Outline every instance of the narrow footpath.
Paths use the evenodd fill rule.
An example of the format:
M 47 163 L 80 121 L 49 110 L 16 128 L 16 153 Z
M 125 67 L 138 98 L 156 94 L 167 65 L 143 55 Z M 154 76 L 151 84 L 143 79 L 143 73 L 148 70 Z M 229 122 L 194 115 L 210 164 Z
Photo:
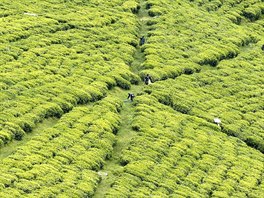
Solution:
M 124 99 L 127 97 L 128 92 L 134 93 L 136 95 L 143 90 L 143 82 L 140 82 L 139 85 L 133 85 L 129 91 L 125 91 L 116 87 L 108 94 L 113 95 L 118 97 L 124 101 L 122 109 L 120 113 L 121 121 L 120 127 L 116 137 L 117 141 L 115 146 L 114 146 L 111 159 L 107 160 L 103 168 L 98 174 L 101 175 L 102 179 L 97 188 L 95 193 L 93 197 L 96 198 L 100 198 L 104 197 L 106 193 L 111 186 L 112 183 L 118 175 L 118 173 L 124 168 L 120 164 L 120 157 L 124 149 L 126 149 L 135 134 L 131 127 L 131 123 L 135 115 L 135 111 L 133 107 L 133 102 Z M 145 36 L 146 37 L 148 29 L 147 25 L 147 21 L 151 18 L 148 14 L 146 7 L 145 1 L 141 0 L 140 3 L 140 8 L 137 14 L 138 19 L 140 23 L 140 27 L 138 33 L 139 37 Z M 140 46 L 138 46 L 134 55 L 134 59 L 131 65 L 131 69 L 135 74 L 139 74 L 141 64 L 145 61 L 145 56 Z

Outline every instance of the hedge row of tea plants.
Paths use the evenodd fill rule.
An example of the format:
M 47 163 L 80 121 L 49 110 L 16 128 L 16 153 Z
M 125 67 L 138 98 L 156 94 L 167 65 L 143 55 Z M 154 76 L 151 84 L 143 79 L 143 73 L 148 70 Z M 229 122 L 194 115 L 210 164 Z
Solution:
M 47 0 L 39 2 L 22 0 L 23 1 L 1 2 L 2 6 L 0 12 L 0 24 L 1 28 L 0 33 L 1 44 L 0 49 L 0 87 L 1 91 L 0 98 L 0 146 L 5 145 L 13 139 L 20 140 L 26 132 L 30 132 L 37 122 L 41 122 L 44 118 L 53 116 L 60 117 L 78 104 L 83 104 L 97 100 L 105 96 L 107 90 L 115 86 L 119 86 L 125 89 L 129 89 L 132 83 L 137 83 L 139 78 L 130 71 L 128 66 L 133 60 L 134 47 L 137 43 L 137 29 L 138 23 L 135 16 L 132 12 L 137 10 L 137 4 L 133 1 L 118 0 L 113 2 L 97 1 L 57 1 Z
M 122 104 L 119 99 L 106 97 L 100 101 L 93 104 L 73 108 L 71 112 L 64 114 L 55 126 L 47 129 L 37 136 L 34 137 L 24 145 L 18 148 L 15 152 L 4 159 L 0 163 L 1 168 L 0 179 L 0 197 L 60 197 L 90 197 L 94 192 L 100 177 L 97 172 L 103 166 L 105 159 L 110 158 L 115 140 L 115 134 L 118 128 L 120 120 L 119 112 Z
M 111 189 L 107 192 L 106 197 L 253 197 L 258 198 L 264 195 L 263 177 L 264 159 L 263 154 L 249 147 L 239 139 L 230 137 L 223 133 L 218 126 L 195 116 L 186 115 L 178 112 L 169 107 L 159 103 L 158 99 L 150 95 L 144 95 L 137 98 L 136 113 L 132 126 L 136 134 L 127 149 L 123 151 L 120 162 L 124 167 L 115 180 L 111 185 Z
M 146 60 L 142 66 L 144 70 L 140 73 L 143 76 L 149 73 L 153 76 L 154 80 L 162 80 L 168 78 L 174 78 L 183 73 L 190 74 L 201 71 L 201 65 L 206 65 L 217 66 L 220 61 L 226 59 L 230 59 L 237 56 L 240 52 L 240 47 L 255 43 L 263 38 L 261 29 L 263 29 L 263 22 L 259 24 L 254 23 L 249 25 L 242 26 L 235 24 L 230 21 L 228 13 L 223 12 L 208 12 L 197 5 L 197 1 L 175 1 L 172 3 L 168 0 L 147 0 L 147 8 L 149 8 L 149 14 L 154 17 L 148 21 L 149 29 L 147 43 L 143 49 L 146 56 Z M 224 11 L 230 5 L 230 1 L 217 1 L 221 3 Z M 234 3 L 233 9 L 241 10 L 239 6 L 235 6 L 240 2 Z M 253 5 L 255 1 L 250 2 L 244 1 L 246 5 Z M 203 2 L 207 5 L 206 1 L 198 1 Z M 216 1 L 209 1 L 212 3 Z
M 189 0 L 192 2 L 196 3 L 200 8 L 204 8 L 206 10 L 211 13 L 216 12 L 220 15 L 225 15 L 233 22 L 237 24 L 240 24 L 245 19 L 246 19 L 252 22 L 258 20 L 264 12 L 264 8 L 263 1 L 261 0 L 229 0 L 225 1 L 213 0 L 214 1 L 208 0 L 202 0 L 204 1 L 198 0 Z

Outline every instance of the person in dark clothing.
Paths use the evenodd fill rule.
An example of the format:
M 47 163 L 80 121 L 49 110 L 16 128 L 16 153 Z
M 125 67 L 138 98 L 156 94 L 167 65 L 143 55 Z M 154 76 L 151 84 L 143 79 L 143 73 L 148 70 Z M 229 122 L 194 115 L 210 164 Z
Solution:
M 152 80 L 150 75 L 148 73 L 144 79 L 145 84 L 148 85 L 152 83 Z
M 127 99 L 130 99 L 131 101 L 132 103 L 135 96 L 133 93 L 128 93 L 128 95 Z
M 263 44 L 261 49 L 264 51 L 264 44 Z
M 142 46 L 145 42 L 145 37 L 143 35 L 140 39 L 140 46 Z

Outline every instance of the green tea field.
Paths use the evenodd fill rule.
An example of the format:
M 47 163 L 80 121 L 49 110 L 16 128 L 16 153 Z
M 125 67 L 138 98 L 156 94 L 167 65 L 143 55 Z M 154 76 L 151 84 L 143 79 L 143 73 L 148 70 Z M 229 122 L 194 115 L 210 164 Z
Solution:
M 91 198 L 210 198 L 264 198 L 264 0 L 115 0 L 109 1 L 95 0 L 0 0 L 0 187 L 0 198 Z M 152 82 L 147 84 L 143 81 L 149 74 Z M 127 97 L 129 93 L 135 94 L 133 100 Z

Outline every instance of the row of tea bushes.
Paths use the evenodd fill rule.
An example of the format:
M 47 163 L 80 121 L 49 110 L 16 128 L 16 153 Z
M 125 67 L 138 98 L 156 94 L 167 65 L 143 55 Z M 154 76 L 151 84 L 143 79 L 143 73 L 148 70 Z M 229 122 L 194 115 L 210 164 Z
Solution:
M 216 66 L 222 60 L 236 57 L 241 51 L 240 47 L 250 45 L 248 44 L 257 42 L 262 39 L 261 24 L 245 26 L 238 26 L 230 21 L 226 14 L 214 12 L 208 12 L 195 5 L 195 1 L 175 1 L 172 5 L 170 0 L 159 1 L 161 0 L 148 0 L 147 5 L 150 14 L 155 16 L 148 20 L 149 28 L 147 44 L 142 47 L 146 56 L 146 60 L 142 66 L 144 70 L 140 73 L 143 76 L 149 73 L 153 76 L 154 80 L 162 80 L 168 78 L 174 78 L 183 73 L 190 74 L 201 71 L 200 65 L 207 65 Z M 220 3 L 224 5 L 229 5 L 228 1 Z M 239 8 L 234 5 L 234 10 Z M 254 1 L 250 2 L 253 6 Z
M 227 16 L 233 22 L 237 24 L 240 24 L 244 18 L 245 18 L 252 22 L 258 20 L 264 12 L 264 8 L 263 1 L 259 0 L 238 0 L 240 1 L 232 0 L 223 1 L 215 0 L 214 1 L 208 0 L 203 1 L 197 0 L 193 0 L 191 1 L 195 3 L 199 6 L 203 8 L 209 12 L 216 12 L 219 14 L 223 14 Z
M 76 197 L 90 197 L 93 193 L 101 177 L 96 173 L 103 165 L 106 158 L 110 158 L 113 147 L 112 146 L 115 142 L 115 134 L 118 129 L 120 120 L 119 113 L 121 106 L 121 102 L 119 99 L 106 97 L 100 101 L 90 105 L 74 107 L 72 111 L 63 115 L 55 126 L 45 130 L 37 136 L 34 137 L 24 145 L 20 147 L 13 153 L 1 161 L 0 186 L 0 197 L 63 197 L 67 196 Z
M 137 20 L 131 10 L 138 9 L 137 3 L 133 1 L 118 0 L 114 2 L 94 1 L 85 2 L 79 1 L 55 1 L 46 0 L 36 3 L 24 1 L 3 2 L 4 6 L 0 13 L 0 27 L 6 27 L 0 30 L 0 39 L 3 44 L 0 48 L 0 87 L 1 91 L 0 114 L 0 146 L 5 145 L 13 139 L 19 140 L 39 122 L 48 117 L 54 116 L 60 117 L 77 105 L 95 101 L 105 96 L 107 90 L 115 86 L 119 86 L 125 89 L 129 89 L 132 83 L 138 83 L 139 78 L 129 70 L 129 64 L 133 61 L 134 46 L 137 42 Z
M 62 83 L 58 82 L 50 85 L 46 84 L 40 88 L 35 89 L 31 89 L 24 95 L 17 95 L 14 100 L 4 102 L 2 108 L 1 117 L 0 121 L 2 125 L 0 135 L 2 141 L 1 144 L 6 144 L 14 138 L 20 140 L 23 136 L 25 132 L 31 132 L 32 128 L 39 122 L 43 120 L 48 117 L 61 117 L 65 113 L 71 110 L 75 105 L 95 101 L 105 96 L 107 88 L 106 83 L 99 83 L 99 82 L 84 86 L 82 86 L 86 84 L 85 80 L 82 85 L 80 78 L 78 84 L 70 81 L 66 88 Z
M 129 146 L 123 151 L 120 162 L 124 167 L 118 174 L 117 178 L 111 185 L 111 187 L 106 194 L 106 197 L 215 197 L 262 197 L 264 194 L 263 178 L 264 158 L 261 153 L 249 147 L 239 139 L 229 137 L 225 134 L 220 132 L 220 128 L 216 125 L 194 116 L 186 115 L 176 112 L 169 107 L 159 103 L 158 99 L 150 95 L 145 95 L 137 97 L 136 114 L 132 126 L 136 134 L 133 138 Z
M 263 95 L 263 63 L 263 53 L 258 45 L 252 47 L 239 55 L 238 57 L 232 60 L 227 60 L 223 61 L 218 65 L 217 70 L 208 70 L 201 73 L 190 76 L 181 76 L 174 80 L 169 80 L 162 82 L 153 84 L 153 86 L 148 88 L 147 92 L 158 98 L 161 103 L 165 104 L 182 113 L 200 117 L 212 123 L 215 117 L 219 117 L 222 121 L 221 125 L 222 131 L 228 134 L 239 138 L 244 141 L 250 146 L 264 152 L 263 115 L 263 104 L 264 100 Z

